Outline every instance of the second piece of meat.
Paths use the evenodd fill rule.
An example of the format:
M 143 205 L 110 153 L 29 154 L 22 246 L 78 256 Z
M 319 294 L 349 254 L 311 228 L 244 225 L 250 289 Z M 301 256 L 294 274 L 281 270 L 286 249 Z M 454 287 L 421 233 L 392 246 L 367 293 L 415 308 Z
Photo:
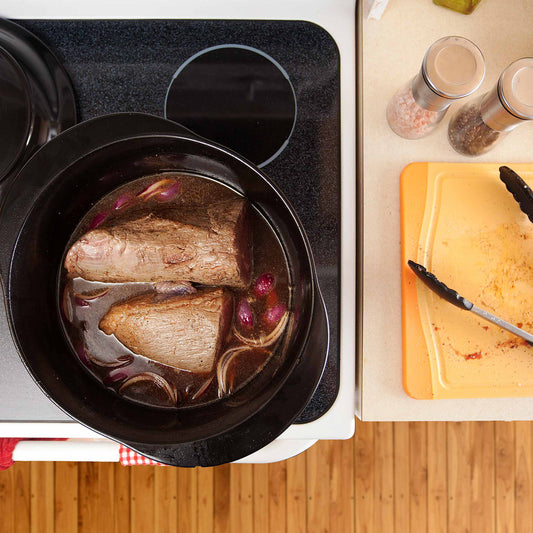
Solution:
M 251 244 L 247 202 L 243 198 L 199 207 L 172 208 L 122 221 L 87 232 L 70 247 L 65 260 L 65 267 L 71 276 L 79 276 L 90 281 L 111 282 L 139 282 L 188 281 L 208 285 L 219 286 L 244 287 L 248 285 L 251 267 Z
M 199 373 L 210 372 L 231 326 L 233 311 L 233 297 L 230 291 L 223 289 L 206 289 L 190 295 L 164 296 L 153 293 L 136 297 L 127 301 L 113 305 L 100 322 L 100 328 L 108 335 L 114 334 L 117 339 L 134 353 L 182 370 Z

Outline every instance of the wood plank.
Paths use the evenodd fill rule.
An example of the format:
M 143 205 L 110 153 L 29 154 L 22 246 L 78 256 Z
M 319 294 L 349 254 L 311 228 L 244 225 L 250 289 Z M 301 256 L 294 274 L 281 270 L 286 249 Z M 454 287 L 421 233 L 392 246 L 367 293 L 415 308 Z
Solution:
M 178 487 L 178 472 L 176 468 L 170 467 L 159 467 L 154 469 L 154 530 L 160 533 L 178 533 L 178 501 L 177 497 Z
M 411 531 L 418 532 L 428 531 L 427 501 L 427 424 L 422 422 L 411 422 L 409 425 L 409 440 L 410 500 L 410 523 Z
M 354 441 L 355 469 L 355 529 L 356 533 L 374 533 L 374 433 L 374 428 L 375 424 L 370 422 L 361 422 L 356 417 L 356 425 Z
M 376 425 L 374 436 L 374 466 L 375 470 L 374 477 L 374 526 L 377 531 L 394 531 L 394 450 L 393 424 L 390 422 L 383 422 Z
M 495 424 L 495 470 L 496 482 L 495 486 L 496 498 L 496 529 L 497 533 L 515 533 L 515 502 L 514 498 L 515 468 L 515 427 L 514 423 L 497 421 Z
M 354 506 L 355 502 L 354 491 L 354 476 L 353 472 L 354 464 L 354 450 L 353 439 L 350 440 L 332 441 L 330 451 L 330 463 L 331 467 L 330 484 L 330 531 L 334 532 L 353 533 L 355 528 L 354 517 Z M 305 484 L 303 487 L 305 491 Z
M 308 531 L 307 522 L 307 458 L 306 453 L 301 453 L 287 461 L 287 531 L 291 533 L 305 533 Z M 269 530 L 262 527 L 258 529 L 257 520 L 255 533 L 263 532 Z M 353 451 L 352 453 L 352 463 L 353 461 Z
M 110 533 L 114 531 L 114 520 L 109 518 L 114 516 L 114 467 L 113 463 L 100 463 L 86 462 L 78 464 L 78 523 L 80 533 L 94 532 L 103 533 Z
M 230 468 L 230 527 L 231 531 L 253 531 L 253 467 L 249 464 L 232 464 Z
M 269 533 L 270 529 L 269 516 L 269 469 L 268 464 L 253 464 L 253 505 L 254 527 L 254 533 Z M 306 502 L 304 500 L 304 515 Z
M 516 467 L 515 490 L 515 527 L 516 533 L 533 533 L 533 464 L 532 466 L 533 453 L 532 426 L 530 422 L 519 421 L 515 423 L 515 447 Z
M 214 533 L 229 533 L 230 529 L 230 465 L 223 465 L 215 468 L 214 471 Z
M 199 468 L 197 472 L 197 487 L 198 493 L 197 497 L 198 503 L 198 533 L 212 533 L 214 529 L 214 468 Z
M 143 533 L 153 531 L 154 527 L 154 477 L 156 468 L 164 468 L 159 466 L 143 465 L 131 467 L 131 531 L 133 533 Z
M 1 529 L 2 533 L 10 533 L 14 532 L 15 524 L 15 509 L 14 505 L 15 499 L 15 493 L 14 470 L 14 466 L 12 466 L 4 471 L 0 471 L 0 511 Z
M 110 520 L 110 516 L 115 516 L 114 506 L 115 502 L 114 493 L 114 464 L 109 462 L 101 462 L 97 464 L 98 483 L 97 490 L 98 497 L 96 513 L 97 519 L 93 526 L 94 530 L 98 533 L 114 533 L 114 521 Z
M 282 533 L 286 531 L 287 522 L 286 509 L 286 501 L 287 479 L 286 462 L 269 463 L 269 519 L 270 531 L 278 533 Z
M 446 533 L 448 530 L 448 494 L 447 471 L 447 426 L 445 422 L 428 422 L 427 427 L 428 480 L 428 531 L 432 533 Z
M 448 525 L 450 530 L 459 533 L 469 531 L 471 526 L 470 512 L 471 492 L 472 448 L 470 437 L 470 423 L 466 422 L 449 422 L 448 427 Z
M 307 459 L 307 530 L 310 532 L 322 532 L 329 531 L 330 523 L 330 503 L 329 484 L 331 468 L 330 462 L 331 456 L 331 441 L 319 441 L 306 451 Z
M 410 480 L 409 475 L 409 424 L 406 422 L 396 422 L 394 425 L 394 507 L 395 529 L 395 533 L 409 533 L 410 529 L 410 495 L 409 484 Z
M 114 495 L 115 502 L 114 529 L 115 533 L 129 533 L 131 528 L 131 507 L 130 503 L 131 493 L 131 477 L 130 475 L 132 467 L 124 466 L 117 462 L 114 466 Z
M 14 476 L 14 503 L 13 512 L 15 516 L 15 526 L 14 531 L 17 533 L 27 533 L 31 527 L 31 462 L 17 462 L 12 468 Z
M 472 487 L 470 511 L 471 519 L 471 533 L 493 533 L 495 529 L 495 493 L 494 422 L 472 422 L 471 427 L 471 439 L 472 469 L 471 473 Z
M 90 462 L 80 462 L 78 465 L 78 525 L 80 533 L 87 533 L 93 531 L 92 526 L 95 520 L 95 510 L 94 503 L 97 497 L 97 474 L 96 463 Z
M 78 462 L 55 462 L 55 525 L 56 531 L 66 531 L 74 533 L 78 531 Z
M 42 533 L 53 533 L 55 529 L 54 518 L 54 499 L 55 495 L 54 490 L 54 462 L 31 462 L 31 531 Z
M 197 470 L 194 468 L 178 468 L 177 480 L 178 486 L 178 532 L 196 533 L 197 529 L 197 496 L 198 492 L 197 481 Z

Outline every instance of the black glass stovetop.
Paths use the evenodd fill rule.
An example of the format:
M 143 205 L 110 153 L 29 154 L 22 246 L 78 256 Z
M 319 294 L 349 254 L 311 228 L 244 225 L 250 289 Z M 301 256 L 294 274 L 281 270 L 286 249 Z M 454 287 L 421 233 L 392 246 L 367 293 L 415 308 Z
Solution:
M 331 336 L 327 367 L 315 395 L 298 419 L 300 423 L 312 421 L 326 412 L 335 400 L 339 384 L 340 219 L 340 121 L 339 54 L 335 42 L 325 30 L 311 23 L 295 21 L 223 21 L 165 20 L 109 21 L 24 20 L 17 22 L 40 38 L 58 58 L 71 78 L 76 96 L 79 121 L 115 112 L 145 112 L 175 120 L 201 135 L 232 148 L 257 164 L 282 190 L 292 203 L 303 223 L 312 246 L 321 288 L 329 316 Z M 44 397 L 24 369 L 10 339 L 3 307 L 0 311 L 0 360 L 3 370 L 0 374 L 0 420 L 25 421 L 65 421 L 70 419 Z

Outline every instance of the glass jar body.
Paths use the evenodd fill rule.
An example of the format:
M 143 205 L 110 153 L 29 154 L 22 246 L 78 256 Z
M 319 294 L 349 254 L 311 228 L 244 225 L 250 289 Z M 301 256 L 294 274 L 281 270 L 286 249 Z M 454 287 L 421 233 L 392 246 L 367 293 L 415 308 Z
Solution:
M 414 79 L 411 82 L 397 91 L 388 104 L 386 114 L 388 123 L 391 129 L 398 135 L 407 139 L 416 139 L 424 137 L 432 132 L 443 118 L 447 110 L 447 107 L 436 111 L 426 109 L 418 104 L 413 95 L 413 88 Z
M 463 105 L 455 114 L 451 119 L 448 126 L 448 138 L 451 145 L 458 153 L 468 156 L 477 156 L 487 152 L 493 148 L 499 140 L 505 136 L 508 130 L 496 130 L 488 126 L 484 120 L 482 110 L 483 103 L 489 93 L 486 93 L 480 97 Z

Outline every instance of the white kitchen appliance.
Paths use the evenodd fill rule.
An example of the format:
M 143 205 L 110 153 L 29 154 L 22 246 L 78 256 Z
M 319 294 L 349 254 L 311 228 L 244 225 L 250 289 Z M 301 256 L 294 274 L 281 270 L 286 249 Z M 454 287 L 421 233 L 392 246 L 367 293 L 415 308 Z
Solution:
M 118 111 L 143 111 L 181 122 L 196 132 L 242 152 L 260 166 L 277 183 L 293 203 L 309 235 L 330 320 L 331 333 L 328 365 L 316 394 L 295 424 L 269 445 L 240 462 L 270 462 L 285 459 L 304 450 L 320 439 L 345 439 L 353 435 L 356 406 L 356 62 L 356 0 L 303 0 L 260 2 L 240 0 L 201 0 L 194 2 L 156 0 L 150 3 L 135 1 L 109 3 L 98 0 L 81 5 L 64 0 L 18 2 L 5 0 L 0 8 L 0 16 L 16 22 L 40 38 L 56 56 L 72 79 L 80 120 Z M 213 57 L 223 49 L 224 54 L 244 53 L 265 59 L 272 71 L 285 77 L 287 93 L 294 106 L 279 112 L 284 124 L 277 120 L 277 98 L 271 99 L 263 130 L 258 128 L 259 139 L 268 132 L 278 136 L 264 154 L 232 143 L 242 138 L 238 122 L 231 122 L 231 136 L 217 138 L 217 128 L 202 130 L 202 110 L 196 108 L 203 98 L 192 99 L 190 105 L 174 105 L 172 99 L 177 85 L 183 82 L 199 62 Z M 71 420 L 40 392 L 23 366 L 11 341 L 3 306 L 0 310 L 0 437 L 69 438 L 65 442 L 22 441 L 15 451 L 14 460 L 118 460 L 118 445 Z M 239 59 L 230 67 L 242 69 L 243 84 L 248 84 L 250 99 L 254 100 L 254 91 L 262 89 Z

